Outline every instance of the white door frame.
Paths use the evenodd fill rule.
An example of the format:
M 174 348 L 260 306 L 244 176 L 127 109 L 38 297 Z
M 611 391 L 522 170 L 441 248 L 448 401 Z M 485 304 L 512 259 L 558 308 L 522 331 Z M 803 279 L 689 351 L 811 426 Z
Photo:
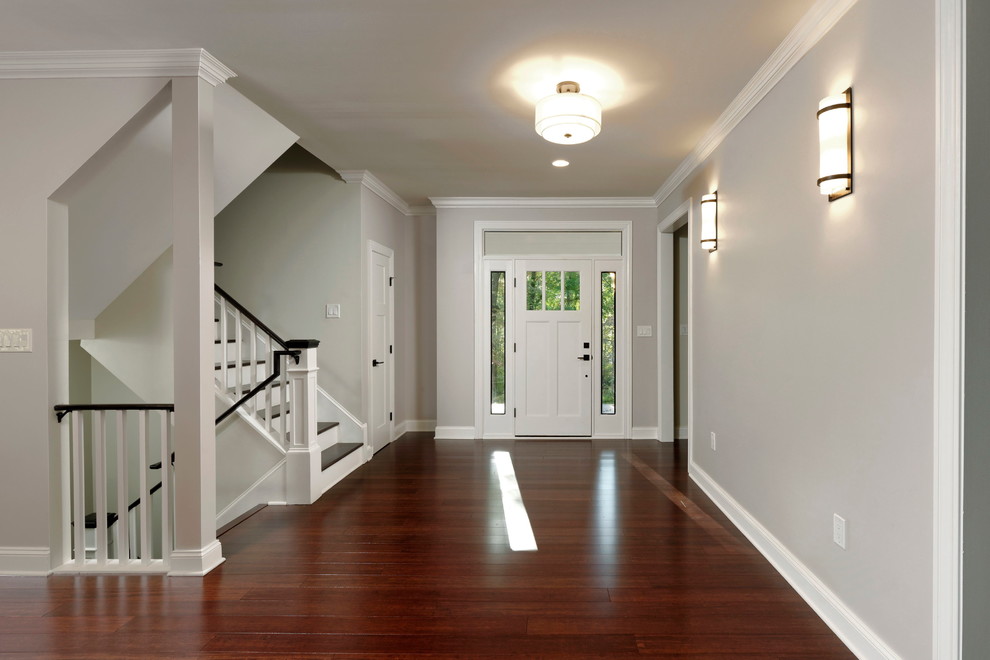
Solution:
M 632 347 L 633 335 L 631 301 L 632 256 L 631 251 L 632 225 L 630 221 L 524 221 L 476 221 L 474 225 L 475 318 L 475 407 L 474 426 L 476 439 L 504 437 L 485 434 L 484 416 L 487 405 L 485 380 L 487 352 L 486 298 L 488 281 L 484 251 L 484 232 L 489 231 L 619 231 L 622 235 L 621 258 L 609 257 L 605 258 L 583 255 L 525 255 L 525 259 L 560 259 L 573 258 L 594 260 L 596 271 L 600 262 L 622 265 L 616 269 L 620 288 L 618 303 L 620 307 L 617 320 L 620 325 L 617 341 L 621 340 L 617 354 L 617 368 L 621 371 L 616 383 L 618 397 L 625 402 L 618 417 L 621 421 L 621 431 L 614 434 L 601 434 L 593 421 L 592 438 L 630 438 L 632 429 Z M 507 385 L 506 395 L 508 408 L 510 392 Z M 501 257 L 503 262 L 511 257 Z
M 693 360 L 694 342 L 692 270 L 694 238 L 693 199 L 689 198 L 659 223 L 657 236 L 658 342 L 658 441 L 663 442 L 673 442 L 676 436 L 674 402 L 674 352 L 675 344 L 674 327 L 670 321 L 674 313 L 674 232 L 688 224 L 688 264 L 688 413 L 689 465 L 691 460 L 691 447 L 695 440 L 693 430 Z
M 368 427 L 369 441 L 369 449 L 373 452 L 374 438 L 372 423 L 372 371 L 371 360 L 376 357 L 372 355 L 372 321 L 373 305 L 371 288 L 372 284 L 373 252 L 389 258 L 388 278 L 394 282 L 394 250 L 372 240 L 367 240 L 366 257 L 364 290 L 365 310 L 363 323 L 364 329 L 364 398 L 365 418 Z M 386 359 L 386 369 L 388 400 L 388 409 L 394 413 L 395 398 L 395 355 L 394 351 Z M 394 346 L 395 290 L 390 284 L 388 298 L 388 322 L 386 344 Z M 393 414 L 389 424 L 388 440 L 383 447 L 391 443 L 395 434 L 395 422 Z

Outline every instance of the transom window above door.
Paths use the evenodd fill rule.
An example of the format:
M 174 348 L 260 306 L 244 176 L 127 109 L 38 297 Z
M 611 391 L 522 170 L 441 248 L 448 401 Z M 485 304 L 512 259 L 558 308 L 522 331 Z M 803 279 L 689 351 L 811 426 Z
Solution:
M 581 275 L 579 271 L 527 271 L 526 282 L 527 311 L 581 311 Z

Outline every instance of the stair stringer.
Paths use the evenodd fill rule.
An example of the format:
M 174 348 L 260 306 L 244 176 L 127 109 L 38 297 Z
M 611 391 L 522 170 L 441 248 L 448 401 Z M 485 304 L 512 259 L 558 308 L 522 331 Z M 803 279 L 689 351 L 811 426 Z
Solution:
M 217 528 L 221 527 L 260 504 L 281 504 L 287 502 L 287 485 L 286 450 L 252 418 L 239 409 L 216 428 L 216 440 Z M 215 390 L 216 410 L 224 410 L 234 403 L 219 390 Z
M 322 388 L 318 386 L 317 414 L 319 421 L 335 422 L 339 424 L 337 431 L 338 442 L 354 442 L 364 444 L 367 448 L 367 424 L 362 422 Z M 323 449 L 333 443 L 325 444 L 321 443 Z

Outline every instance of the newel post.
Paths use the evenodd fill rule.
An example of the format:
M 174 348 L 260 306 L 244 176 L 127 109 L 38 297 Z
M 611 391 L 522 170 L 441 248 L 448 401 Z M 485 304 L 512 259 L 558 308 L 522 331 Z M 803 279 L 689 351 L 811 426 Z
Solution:
M 320 450 L 317 440 L 317 354 L 318 340 L 293 340 L 286 342 L 289 351 L 300 351 L 298 364 L 292 357 L 286 359 L 290 407 L 290 442 L 287 455 L 287 503 L 292 504 L 310 504 L 320 496 L 318 481 L 321 468 Z

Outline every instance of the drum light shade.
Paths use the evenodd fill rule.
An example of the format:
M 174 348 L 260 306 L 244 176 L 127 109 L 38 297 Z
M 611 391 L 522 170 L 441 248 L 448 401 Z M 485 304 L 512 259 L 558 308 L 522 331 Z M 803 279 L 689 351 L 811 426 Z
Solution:
M 817 182 L 821 193 L 828 196 L 830 202 L 852 193 L 853 166 L 852 159 L 852 88 L 839 95 L 827 97 L 819 103 L 818 117 L 820 146 L 820 174 Z
M 597 99 L 581 93 L 578 83 L 567 81 L 557 84 L 557 93 L 542 99 L 536 104 L 535 121 L 535 130 L 545 139 L 556 144 L 579 144 L 589 141 L 600 133 L 602 110 L 601 105 Z
M 711 252 L 717 250 L 717 191 L 701 197 L 701 247 Z

